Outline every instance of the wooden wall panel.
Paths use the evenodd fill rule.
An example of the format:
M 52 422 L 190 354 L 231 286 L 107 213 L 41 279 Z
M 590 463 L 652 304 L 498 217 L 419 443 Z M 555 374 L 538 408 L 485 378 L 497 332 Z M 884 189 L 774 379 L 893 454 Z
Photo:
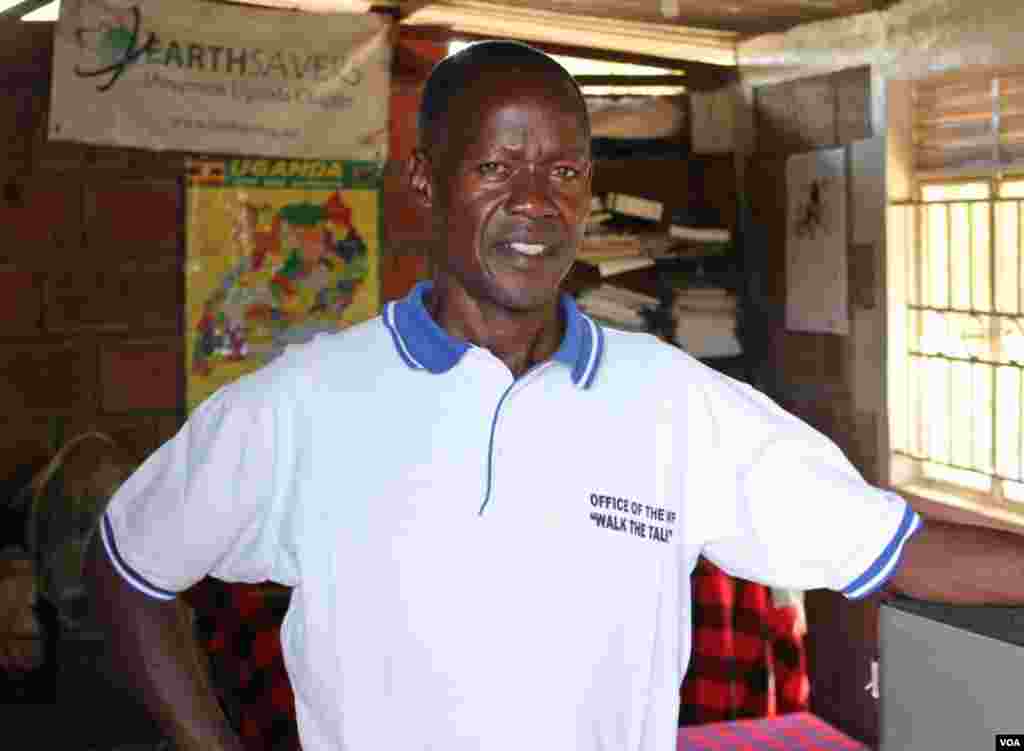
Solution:
M 836 117 L 836 144 L 848 144 L 854 141 L 870 138 L 872 134 L 871 117 L 871 97 L 870 68 L 862 67 L 839 72 L 833 75 L 835 89 Z
M 755 98 L 757 110 L 757 150 L 761 152 L 786 153 L 805 151 L 834 145 L 836 136 L 835 103 L 836 92 L 829 77 L 816 77 L 766 86 L 758 89 Z
M 847 144 L 853 141 L 871 137 L 870 101 L 870 70 L 864 66 L 827 75 L 812 77 L 759 87 L 755 93 L 756 125 L 756 150 L 765 153 L 792 153 Z
M 868 479 L 875 479 L 877 464 L 877 426 L 874 415 L 856 412 L 852 398 L 855 369 L 851 360 L 856 351 L 843 336 L 789 332 L 784 327 L 786 275 L 785 162 L 790 154 L 826 147 L 843 146 L 870 137 L 870 70 L 861 68 L 758 88 L 755 92 L 757 154 L 748 161 L 746 187 L 753 225 L 751 231 L 765 247 L 752 246 L 747 255 L 757 254 L 756 279 L 760 292 L 759 341 L 769 342 L 759 365 L 760 381 L 783 406 L 831 438 Z M 875 657 L 877 634 L 873 625 L 877 605 L 873 601 L 853 603 L 834 593 L 816 592 L 808 594 L 808 654 L 810 670 L 812 710 L 849 734 L 872 746 L 878 739 L 877 704 L 862 688 L 869 681 L 871 660 Z M 863 287 L 874 278 L 857 256 L 852 261 L 854 289 L 865 299 Z
M 736 163 L 732 153 L 720 155 L 706 156 L 690 156 L 689 161 L 689 201 L 696 219 L 710 226 L 735 227 L 737 206 L 739 205 L 736 176 Z
M 821 77 L 797 82 L 793 82 L 791 96 L 793 116 L 789 117 L 789 122 L 794 124 L 793 132 L 798 140 L 797 145 L 799 150 L 809 150 L 837 145 L 836 126 L 836 92 L 834 82 L 830 77 Z

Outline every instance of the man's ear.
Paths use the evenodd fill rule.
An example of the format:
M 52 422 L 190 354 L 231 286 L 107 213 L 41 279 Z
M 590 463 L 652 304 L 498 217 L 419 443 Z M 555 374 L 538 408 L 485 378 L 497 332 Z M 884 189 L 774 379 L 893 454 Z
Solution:
M 406 171 L 407 183 L 418 204 L 425 208 L 431 208 L 433 203 L 433 193 L 431 163 L 425 152 L 420 149 L 414 149 L 407 160 Z

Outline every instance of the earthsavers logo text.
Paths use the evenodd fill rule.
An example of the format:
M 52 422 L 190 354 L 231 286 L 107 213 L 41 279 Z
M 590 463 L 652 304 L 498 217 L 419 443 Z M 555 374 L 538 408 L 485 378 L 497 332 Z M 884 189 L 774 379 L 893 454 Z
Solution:
M 344 91 L 360 85 L 364 78 L 363 72 L 351 57 L 289 49 L 272 49 L 211 43 L 194 39 L 180 39 L 146 30 L 143 15 L 138 6 L 116 7 L 101 0 L 78 0 L 73 17 L 78 24 L 74 31 L 74 42 L 89 63 L 76 65 L 73 72 L 81 78 L 103 78 L 96 90 L 108 91 L 134 63 L 141 64 L 147 71 L 143 81 L 146 86 L 173 90 L 177 92 L 226 97 L 247 102 L 272 101 L 283 103 L 314 104 L 324 108 L 343 109 L 350 107 L 354 99 Z

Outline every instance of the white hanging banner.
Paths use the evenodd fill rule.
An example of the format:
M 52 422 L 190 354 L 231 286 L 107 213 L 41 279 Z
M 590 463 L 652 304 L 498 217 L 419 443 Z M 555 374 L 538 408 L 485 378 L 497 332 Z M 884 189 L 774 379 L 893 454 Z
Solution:
M 374 14 L 311 14 L 189 0 L 64 0 L 55 34 L 49 138 L 95 144 L 163 150 L 346 160 L 379 161 L 386 159 L 391 50 L 388 21 Z

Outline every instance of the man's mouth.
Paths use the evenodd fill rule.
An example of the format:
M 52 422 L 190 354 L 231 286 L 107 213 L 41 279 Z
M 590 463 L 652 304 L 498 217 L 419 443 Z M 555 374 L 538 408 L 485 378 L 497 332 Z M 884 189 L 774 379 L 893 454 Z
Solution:
M 548 247 L 546 244 L 535 243 L 512 242 L 508 244 L 511 249 L 516 252 L 531 256 L 537 256 L 542 254 Z
M 556 250 L 556 246 L 549 243 L 535 242 L 509 241 L 504 241 L 497 243 L 494 247 L 499 253 L 534 258 L 550 255 Z

